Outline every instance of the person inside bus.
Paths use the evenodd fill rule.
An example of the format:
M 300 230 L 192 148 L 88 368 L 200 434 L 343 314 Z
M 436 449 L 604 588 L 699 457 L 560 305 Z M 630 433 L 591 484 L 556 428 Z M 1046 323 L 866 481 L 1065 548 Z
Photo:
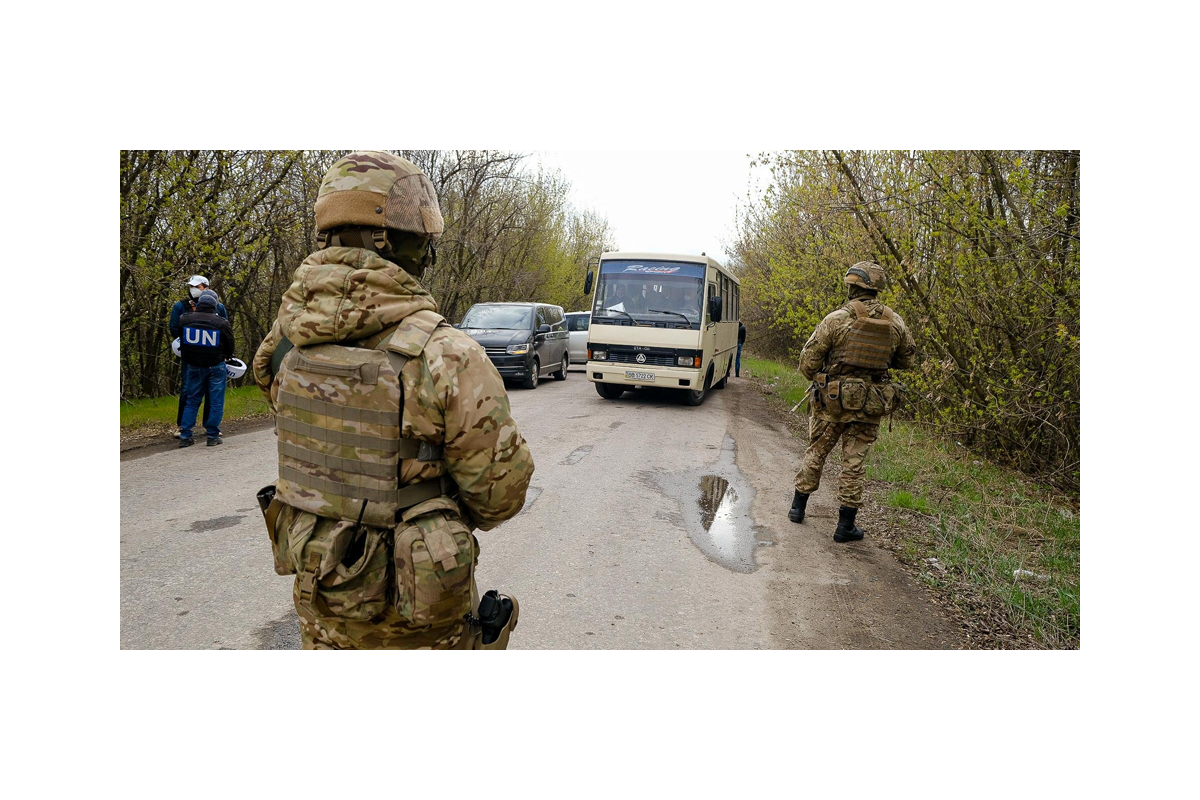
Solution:
M 644 294 L 644 288 L 642 284 L 633 283 L 628 286 L 628 298 L 626 301 L 626 311 L 630 313 L 644 313 L 647 309 Z
M 698 318 L 700 314 L 700 291 L 699 284 L 691 284 L 693 285 L 683 287 L 682 292 L 683 297 L 681 302 L 685 313 Z

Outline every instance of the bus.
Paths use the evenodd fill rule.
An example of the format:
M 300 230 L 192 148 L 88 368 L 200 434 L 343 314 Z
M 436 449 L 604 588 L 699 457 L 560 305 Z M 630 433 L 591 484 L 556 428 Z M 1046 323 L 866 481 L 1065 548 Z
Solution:
M 595 281 L 587 347 L 587 376 L 603 399 L 616 400 L 627 390 L 637 387 L 669 388 L 680 392 L 689 405 L 700 406 L 710 389 L 724 388 L 733 366 L 738 340 L 740 293 L 740 280 L 717 261 L 706 256 L 628 252 L 606 252 L 600 256 L 598 269 L 588 272 L 584 291 L 589 294 Z

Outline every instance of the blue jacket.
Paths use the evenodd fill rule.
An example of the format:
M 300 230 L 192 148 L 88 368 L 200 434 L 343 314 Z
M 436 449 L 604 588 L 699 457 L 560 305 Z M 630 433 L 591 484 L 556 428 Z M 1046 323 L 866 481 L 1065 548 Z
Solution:
M 179 338 L 182 334 L 182 327 L 180 323 L 181 316 L 185 313 L 191 313 L 195 311 L 194 300 L 190 297 L 185 300 L 176 301 L 171 311 L 169 325 L 169 330 L 172 338 Z M 218 303 L 217 312 L 217 316 L 229 320 L 227 312 L 223 304 Z

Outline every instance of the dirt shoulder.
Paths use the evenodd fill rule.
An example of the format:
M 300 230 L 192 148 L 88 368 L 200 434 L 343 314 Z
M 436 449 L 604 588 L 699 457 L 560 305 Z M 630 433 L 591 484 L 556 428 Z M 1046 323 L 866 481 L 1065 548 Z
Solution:
M 861 542 L 837 545 L 832 538 L 838 515 L 836 493 L 838 465 L 830 462 L 820 489 L 810 497 L 805 522 L 796 525 L 786 518 L 793 494 L 794 475 L 800 463 L 806 439 L 794 436 L 799 427 L 785 416 L 761 383 L 744 378 L 730 380 L 726 395 L 736 403 L 728 431 L 736 441 L 738 466 L 754 485 L 755 493 L 751 511 L 758 539 L 769 539 L 771 546 L 760 550 L 760 564 L 769 570 L 769 603 L 773 641 L 780 647 L 811 649 L 958 649 L 980 646 L 966 637 L 940 601 L 906 570 L 871 536 Z
M 928 595 L 944 617 L 953 624 L 966 647 L 974 649 L 1041 649 L 1052 645 L 1038 639 L 1027 627 L 1018 626 L 994 591 L 985 591 L 980 584 L 984 581 L 961 564 L 948 564 L 936 557 L 937 526 L 956 522 L 940 519 L 919 503 L 917 508 L 897 507 L 898 496 L 905 494 L 903 488 L 912 489 L 911 482 L 902 486 L 872 477 L 868 482 L 858 520 L 875 552 L 884 554 Z M 781 382 L 775 385 L 770 377 L 750 374 L 750 382 L 771 418 L 787 429 L 795 440 L 797 466 L 808 441 L 808 416 L 802 410 L 794 411 Z M 821 495 L 835 490 L 840 470 L 839 450 L 830 455 L 819 492 L 810 499 L 810 510 Z M 877 462 L 888 460 L 878 444 L 871 456 Z M 935 500 L 941 487 L 928 487 Z M 1027 529 L 1016 527 L 1019 536 L 1033 533 Z M 869 460 L 868 475 L 887 469 L 872 469 Z M 832 513 L 836 520 L 836 503 L 834 499 Z
M 133 429 L 121 429 L 120 452 L 121 461 L 135 459 L 178 447 L 178 440 L 173 437 L 178 430 L 176 425 L 146 424 Z M 271 414 L 249 416 L 223 422 L 221 428 L 223 437 L 255 431 L 270 427 L 274 423 Z M 203 428 L 199 434 L 203 437 Z

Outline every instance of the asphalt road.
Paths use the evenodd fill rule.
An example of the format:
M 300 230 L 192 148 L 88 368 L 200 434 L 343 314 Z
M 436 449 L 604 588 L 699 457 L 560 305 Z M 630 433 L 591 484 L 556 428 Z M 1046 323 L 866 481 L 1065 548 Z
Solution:
M 535 390 L 510 389 L 513 413 L 533 452 L 536 468 L 525 508 L 516 518 L 479 536 L 482 552 L 477 576 L 481 592 L 494 587 L 519 597 L 522 617 L 509 646 L 540 649 L 919 648 L 962 646 L 956 630 L 886 552 L 866 542 L 835 546 L 830 535 L 836 524 L 836 462 L 829 465 L 823 487 L 810 501 L 807 523 L 795 526 L 785 518 L 802 449 L 747 383 L 736 379 L 693 409 L 664 392 L 636 391 L 615 402 L 601 399 L 580 371 L 572 371 L 565 382 L 546 380 Z M 289 578 L 275 575 L 255 492 L 275 477 L 275 436 L 268 428 L 227 437 L 223 446 L 154 452 L 121 463 L 121 646 L 125 648 L 297 648 L 299 640 Z

